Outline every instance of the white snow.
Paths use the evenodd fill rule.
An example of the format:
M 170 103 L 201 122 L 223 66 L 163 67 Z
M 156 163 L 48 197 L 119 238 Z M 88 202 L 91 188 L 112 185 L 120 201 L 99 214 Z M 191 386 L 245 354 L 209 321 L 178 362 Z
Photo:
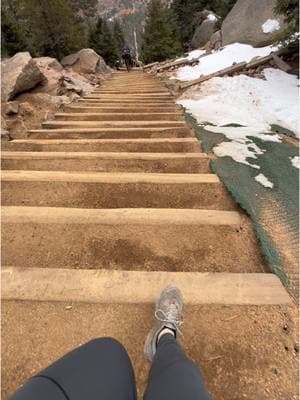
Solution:
M 295 157 L 290 159 L 293 166 L 296 168 L 300 169 L 300 158 L 299 156 L 295 156 Z
M 255 48 L 250 45 L 237 43 L 226 46 L 220 50 L 206 56 L 200 58 L 199 65 L 193 66 L 186 66 L 179 68 L 173 78 L 183 81 L 188 81 L 199 78 L 202 75 L 207 75 L 230 66 L 234 63 L 248 62 L 255 57 L 260 57 L 269 55 L 272 51 L 276 51 L 278 47 L 273 47 L 269 46 L 260 48 Z M 193 54 L 192 58 L 199 57 L 195 52 L 203 50 L 197 50 L 190 53 L 189 57 Z M 200 55 L 204 55 L 204 52 Z
M 273 188 L 274 186 L 274 184 L 263 174 L 261 173 L 255 177 L 255 180 L 265 187 L 269 188 Z
M 220 157 L 229 156 L 234 160 L 241 163 L 248 165 L 254 168 L 259 169 L 260 167 L 255 164 L 250 164 L 247 160 L 247 158 L 251 158 L 256 159 L 258 155 L 265 153 L 248 137 L 256 137 L 260 139 L 265 141 L 280 142 L 281 140 L 278 135 L 269 135 L 261 133 L 257 129 L 245 127 L 217 127 L 208 125 L 204 126 L 205 130 L 217 133 L 221 133 L 225 135 L 225 137 L 231 140 L 230 142 L 223 142 L 215 147 L 214 147 L 213 151 L 216 155 Z
M 265 80 L 254 78 L 243 75 L 239 75 L 234 77 L 220 78 L 214 78 L 204 83 L 199 87 L 195 87 L 188 90 L 178 102 L 194 115 L 199 123 L 209 122 L 219 126 L 235 123 L 252 128 L 258 132 L 266 132 L 270 131 L 270 125 L 274 123 L 290 130 L 299 136 L 298 98 L 298 86 L 299 82 L 296 76 L 288 74 L 280 70 L 272 69 L 264 69 Z
M 280 29 L 280 24 L 278 20 L 274 19 L 269 19 L 265 21 L 265 22 L 262 26 L 262 28 L 263 32 L 267 34 L 268 33 L 272 33 Z
M 213 14 L 209 14 L 206 19 L 212 21 L 217 21 L 218 18 Z
M 213 148 L 214 154 L 219 157 L 229 156 L 230 157 L 237 162 L 245 164 L 250 166 L 253 168 L 260 169 L 259 165 L 254 164 L 250 164 L 247 160 L 247 158 L 252 158 L 257 159 L 256 155 L 263 154 L 263 153 L 253 142 L 251 147 L 246 145 L 242 143 L 237 142 L 223 142 Z

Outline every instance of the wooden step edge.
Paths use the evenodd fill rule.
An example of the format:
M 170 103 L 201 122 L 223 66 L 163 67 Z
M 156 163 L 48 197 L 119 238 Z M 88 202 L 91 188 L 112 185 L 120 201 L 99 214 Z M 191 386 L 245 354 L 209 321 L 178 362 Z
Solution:
M 86 112 L 74 113 L 68 112 L 70 113 L 57 113 L 56 112 L 55 117 L 87 117 L 91 116 L 92 117 L 99 116 L 103 117 L 105 116 L 114 118 L 118 117 L 127 116 L 137 117 L 139 116 L 143 117 L 148 116 L 152 116 L 156 117 L 161 116 L 176 116 L 181 117 L 183 116 L 181 112 L 180 111 L 176 111 L 174 112 L 164 112 L 154 113 L 150 112 L 128 113 L 108 113 L 110 112 L 100 113 Z
M 162 185 L 167 184 L 220 184 L 220 181 L 217 175 L 211 174 L 180 174 L 146 173 L 113 173 L 91 172 L 76 172 L 54 171 L 44 171 L 10 170 L 6 171 L 4 169 L 1 173 L 1 178 L 2 182 L 74 182 L 97 183 L 114 183 L 118 184 L 135 183 L 150 183 Z
M 4 151 L 0 154 L 2 159 L 59 159 L 92 159 L 96 158 L 107 159 L 129 159 L 146 160 L 184 159 L 206 159 L 210 157 L 205 153 L 196 152 L 192 153 L 149 153 L 127 152 L 61 152 L 55 151 L 51 152 L 29 151 Z
M 122 132 L 138 131 L 153 132 L 169 132 L 173 130 L 176 131 L 180 130 L 188 131 L 192 131 L 189 127 L 185 125 L 180 126 L 166 126 L 162 127 L 158 126 L 152 127 L 122 127 L 123 126 L 117 127 L 105 127 L 83 128 L 78 128 L 74 127 L 68 128 L 54 128 L 56 129 L 47 128 L 32 130 L 27 131 L 29 134 L 44 133 L 81 133 L 104 132 L 120 132 L 120 128 Z
M 100 303 L 154 303 L 158 297 L 162 289 L 168 285 L 175 285 L 181 289 L 185 305 L 215 304 L 228 305 L 293 305 L 292 300 L 278 278 L 274 274 L 258 273 L 201 273 L 179 272 L 143 272 L 131 271 L 56 269 L 10 267 L 3 267 L 1 272 L 2 280 L 2 300 L 38 301 Z
M 184 120 L 180 121 L 173 121 L 157 120 L 147 121 L 143 120 L 139 121 L 110 121 L 112 120 L 106 121 L 84 121 L 76 120 L 62 121 L 50 120 L 42 123 L 42 127 L 59 126 L 71 126 L 69 125 L 88 127 L 99 127 L 106 127 L 112 126 L 125 127 L 147 127 L 147 125 L 154 125 L 154 127 L 158 127 L 161 125 L 162 128 L 167 127 L 185 127 L 186 123 Z
M 40 145 L 47 144 L 86 144 L 111 143 L 115 144 L 138 143 L 142 143 L 146 144 L 157 143 L 202 143 L 194 137 L 190 137 L 186 138 L 150 138 L 128 139 L 121 139 L 123 138 L 117 139 L 14 139 L 8 143 L 25 144 L 42 144 Z M 43 132 L 45 131 L 41 130 L 37 132 Z M 35 132 L 37 131 L 29 131 L 31 132 Z
M 16 206 L 2 206 L 2 223 L 15 224 L 23 223 L 52 224 L 83 224 L 90 225 L 103 224 L 120 226 L 129 224 L 146 226 L 149 225 L 162 226 L 166 225 L 183 226 L 191 225 L 220 226 L 229 226 L 240 227 L 242 223 L 242 219 L 240 213 L 233 211 L 210 210 L 196 209 L 175 209 L 171 208 L 167 209 L 136 208 L 108 209 L 87 209 L 56 207 L 38 207 Z

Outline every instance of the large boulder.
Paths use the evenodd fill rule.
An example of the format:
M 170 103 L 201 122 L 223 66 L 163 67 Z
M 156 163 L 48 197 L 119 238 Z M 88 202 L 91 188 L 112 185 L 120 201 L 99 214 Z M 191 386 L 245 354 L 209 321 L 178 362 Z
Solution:
M 42 72 L 46 79 L 40 89 L 41 93 L 42 92 L 48 93 L 55 96 L 60 94 L 61 88 L 61 81 L 63 74 L 63 68 L 61 64 L 54 58 L 48 57 L 40 57 L 34 59 L 37 64 L 39 68 Z
M 202 22 L 196 29 L 191 42 L 191 47 L 194 48 L 199 48 L 204 46 L 209 40 L 213 34 L 213 33 L 217 31 L 219 27 L 219 17 L 214 14 L 215 13 L 209 12 L 208 13 L 205 18 Z
M 223 45 L 225 45 L 236 42 L 248 44 L 257 47 L 265 46 L 273 43 L 275 36 L 285 28 L 283 18 L 274 14 L 274 8 L 276 4 L 276 0 L 238 0 L 233 8 L 225 19 L 222 25 L 222 35 Z
M 89 74 L 100 73 L 106 73 L 110 72 L 110 68 L 106 64 L 103 58 L 99 55 L 92 49 L 83 49 L 78 52 L 74 54 L 67 56 L 61 60 L 61 64 L 65 67 L 71 67 L 75 71 L 79 73 L 85 73 Z
M 17 53 L 17 54 L 11 58 L 2 62 L 2 98 L 7 101 L 12 99 L 18 94 L 29 90 L 35 87 L 45 79 L 44 75 L 42 73 L 36 63 L 32 58 L 28 52 Z

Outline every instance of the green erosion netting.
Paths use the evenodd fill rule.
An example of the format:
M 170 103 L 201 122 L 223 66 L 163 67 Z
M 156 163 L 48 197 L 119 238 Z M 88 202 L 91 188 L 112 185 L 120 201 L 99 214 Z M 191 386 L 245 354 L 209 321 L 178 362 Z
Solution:
M 249 166 L 235 161 L 229 156 L 214 159 L 211 163 L 211 170 L 217 174 L 227 189 L 235 199 L 251 218 L 264 255 L 272 272 L 276 273 L 293 294 L 297 297 L 299 288 L 298 281 L 299 206 L 299 169 L 294 167 L 291 162 L 291 158 L 299 155 L 297 147 L 285 142 L 268 142 L 251 137 L 254 143 L 261 149 L 266 151 L 255 159 L 248 159 L 249 163 L 254 163 L 260 166 L 260 169 L 255 169 Z M 198 139 L 202 141 L 202 149 L 207 153 L 211 153 L 213 148 L 220 143 L 229 140 L 222 134 L 205 131 L 202 127 L 199 127 L 191 115 L 186 115 L 186 119 L 189 125 L 194 128 Z M 274 185 L 273 189 L 266 188 L 253 179 L 260 173 L 264 174 Z

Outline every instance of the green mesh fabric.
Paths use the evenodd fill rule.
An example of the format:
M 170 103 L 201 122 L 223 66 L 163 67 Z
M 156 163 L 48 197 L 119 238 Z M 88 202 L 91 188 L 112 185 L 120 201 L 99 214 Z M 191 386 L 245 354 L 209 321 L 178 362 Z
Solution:
M 266 150 L 264 154 L 258 155 L 256 160 L 248 159 L 249 163 L 254 163 L 260 166 L 259 170 L 244 164 L 236 162 L 230 157 L 213 158 L 211 165 L 212 172 L 218 175 L 226 188 L 251 218 L 264 255 L 271 271 L 277 274 L 293 295 L 297 297 L 299 292 L 298 266 L 299 236 L 299 170 L 292 165 L 290 159 L 299 155 L 297 147 L 285 142 L 277 143 L 263 141 L 257 138 L 251 138 L 260 149 Z M 203 152 L 210 153 L 217 144 L 229 140 L 222 134 L 209 132 L 198 126 L 196 122 L 190 115 L 186 113 L 186 119 L 189 125 L 195 130 L 197 137 L 202 143 Z M 260 173 L 264 174 L 274 185 L 273 189 L 265 188 L 253 178 Z

